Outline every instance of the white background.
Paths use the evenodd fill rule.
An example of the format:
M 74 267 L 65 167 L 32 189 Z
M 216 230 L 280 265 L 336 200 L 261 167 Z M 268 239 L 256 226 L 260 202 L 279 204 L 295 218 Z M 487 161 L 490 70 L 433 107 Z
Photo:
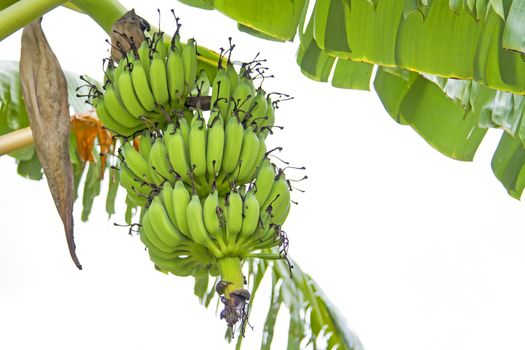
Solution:
M 525 243 L 523 204 L 510 198 L 490 171 L 490 159 L 500 132 L 489 132 L 473 163 L 462 163 L 446 158 L 430 147 L 411 128 L 399 126 L 387 115 L 374 93 L 341 90 L 306 79 L 294 61 L 297 43 L 282 44 L 263 41 L 238 32 L 234 23 L 219 13 L 193 9 L 173 1 L 122 1 L 152 22 L 156 22 L 156 7 L 163 9 L 162 27 L 169 32 L 175 27 L 168 9 L 174 6 L 183 23 L 182 38 L 195 36 L 200 44 L 216 49 L 227 44 L 227 37 L 232 35 L 237 46 L 234 59 L 247 60 L 260 50 L 277 78 L 264 83 L 266 90 L 292 93 L 296 100 L 281 105 L 276 120 L 286 129 L 270 139 L 273 144 L 284 146 L 283 156 L 297 165 L 306 165 L 309 180 L 300 184 L 307 194 L 294 196 L 301 203 L 293 209 L 285 227 L 291 240 L 290 254 L 317 280 L 368 350 L 485 349 L 524 349 L 525 320 Z M 138 238 L 128 236 L 126 230 L 114 228 L 112 222 L 123 222 L 122 215 L 108 219 L 104 211 L 105 191 L 96 201 L 89 223 L 80 223 L 80 201 L 75 210 L 77 251 L 85 270 L 78 271 L 69 258 L 61 223 L 44 181 L 36 182 L 18 177 L 13 158 L 1 157 L 0 206 L 0 349 L 231 349 L 223 339 L 224 326 L 212 309 L 205 310 L 192 295 L 192 281 L 155 272 Z M 61 8 L 44 17 L 43 28 L 64 69 L 101 78 L 101 59 L 108 54 L 104 34 L 89 18 Z M 255 328 L 246 338 L 246 349 L 258 349 L 269 292 L 260 291 L 251 322 Z M 18 59 L 20 32 L 0 43 L 0 59 Z M 281 317 L 274 349 L 285 349 L 287 319 Z

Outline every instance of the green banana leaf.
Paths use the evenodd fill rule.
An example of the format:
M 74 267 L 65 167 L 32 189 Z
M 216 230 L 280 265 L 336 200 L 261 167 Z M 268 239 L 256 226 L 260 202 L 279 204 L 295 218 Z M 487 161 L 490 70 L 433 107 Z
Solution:
M 254 8 L 252 4 L 237 6 L 235 13 L 221 11 L 238 22 L 240 30 L 264 39 L 283 40 L 281 28 L 272 28 L 269 24 L 275 21 L 287 21 L 299 33 L 299 47 L 296 60 L 304 75 L 319 82 L 330 82 L 334 87 L 369 90 L 374 64 L 377 70 L 372 84 L 386 110 L 397 123 L 410 126 L 433 147 L 448 157 L 471 162 L 488 128 L 499 128 L 506 130 L 493 157 L 492 168 L 495 175 L 512 197 L 519 199 L 524 191 L 519 176 L 523 163 L 519 155 L 525 139 L 525 125 L 522 121 L 525 104 L 525 53 L 525 6 L 522 0 L 411 0 L 398 1 L 376 0 L 317 0 L 312 4 L 304 3 L 299 20 L 289 12 L 266 8 L 264 13 L 271 19 L 263 23 L 252 19 Z
M 263 1 L 257 0 L 244 0 L 241 7 L 238 0 L 215 0 L 211 1 L 201 1 L 209 4 L 210 8 L 214 8 L 241 24 L 279 40 L 293 40 L 301 15 L 306 7 L 308 2 L 305 0 L 267 0 Z
M 493 156 L 492 163 L 492 169 L 496 177 L 513 198 L 520 199 L 522 195 L 525 185 L 521 170 L 525 164 L 525 160 L 522 156 L 525 145 L 525 125 L 523 121 L 525 110 L 525 97 L 489 88 L 474 81 L 447 79 L 421 75 L 397 69 L 396 71 L 379 67 L 374 82 L 374 87 L 385 107 L 391 116 L 399 122 L 407 123 L 406 119 L 396 119 L 401 115 L 400 106 L 409 105 L 413 111 L 419 103 L 433 109 L 424 114 L 426 119 L 430 119 L 437 112 L 450 119 L 454 110 L 463 109 L 463 118 L 460 113 L 456 117 L 457 122 L 464 126 L 469 120 L 477 120 L 478 124 L 469 137 L 455 144 L 469 150 L 467 157 L 460 160 L 471 160 L 484 134 L 482 130 L 489 128 L 500 128 L 504 130 L 499 144 Z M 454 146 L 454 141 L 450 139 L 453 134 L 461 131 L 462 127 L 458 126 L 439 136 L 440 129 L 432 129 L 431 133 L 421 134 L 430 144 L 436 136 L 440 142 L 446 141 L 445 146 L 435 147 L 442 153 L 453 158 L 458 158 L 454 150 L 446 147 Z M 415 80 L 425 82 L 420 84 L 430 87 L 434 84 L 435 100 L 421 97 L 409 103 L 407 91 L 412 91 L 414 95 L 425 95 L 424 90 L 411 84 Z M 440 127 L 446 127 L 445 118 L 441 118 Z M 444 105 L 436 103 L 436 99 L 443 100 Z
M 19 62 L 0 60 L 0 135 L 9 133 L 15 130 L 29 126 L 29 120 L 21 93 L 21 88 L 19 78 Z M 83 203 L 82 220 L 87 221 L 92 207 L 94 198 L 100 194 L 100 162 L 86 166 L 85 162 L 81 160 L 77 152 L 76 141 L 72 135 L 70 142 L 70 154 L 74 173 L 76 196 L 78 198 L 78 190 L 83 174 L 87 174 L 83 190 Z M 33 145 L 10 154 L 17 161 L 17 172 L 24 177 L 35 180 L 42 180 L 43 172 Z M 81 95 L 87 93 L 87 88 L 81 88 L 78 92 L 76 88 L 85 84 L 77 74 L 65 71 L 68 89 L 70 107 L 74 113 L 83 113 L 93 108 L 85 102 L 85 98 L 77 97 L 77 93 Z M 114 204 L 117 186 L 113 183 L 108 191 L 108 196 L 106 204 L 107 211 L 110 216 L 114 213 Z M 94 150 L 94 156 L 98 159 L 100 150 Z
M 375 89 L 386 108 L 393 118 L 413 127 L 428 143 L 444 154 L 455 159 L 469 161 L 473 159 L 475 153 L 487 130 L 478 126 L 479 114 L 471 110 L 467 112 L 460 103 L 448 97 L 440 87 L 422 76 L 415 73 L 410 74 L 406 77 L 401 77 L 379 67 L 374 82 Z
M 414 71 L 442 76 L 476 80 L 495 89 L 519 93 L 525 93 L 525 62 L 520 58 L 525 51 L 525 26 L 523 22 L 525 7 L 520 0 L 463 0 L 406 1 L 368 0 L 316 0 L 309 21 L 316 42 L 319 48 L 332 57 L 339 57 L 386 66 L 396 66 Z M 199 7 L 199 3 L 206 3 L 206 9 L 215 8 L 239 23 L 241 29 L 256 36 L 281 40 L 292 40 L 297 30 L 301 31 L 301 23 L 306 21 L 308 1 L 244 1 L 241 6 L 237 1 L 226 0 L 204 1 L 181 1 L 187 4 Z M 307 35 L 305 44 L 301 37 L 301 46 L 307 48 L 310 39 Z

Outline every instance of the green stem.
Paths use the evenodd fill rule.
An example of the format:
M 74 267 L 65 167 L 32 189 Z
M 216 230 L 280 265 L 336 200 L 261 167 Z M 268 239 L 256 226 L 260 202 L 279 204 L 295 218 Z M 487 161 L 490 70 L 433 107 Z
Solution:
M 226 298 L 230 298 L 230 293 L 236 290 L 240 289 L 244 289 L 244 276 L 242 272 L 241 265 L 241 261 L 239 257 L 224 257 L 224 258 L 217 260 L 219 271 L 221 276 L 221 280 L 229 283 L 226 287 L 224 293 Z
M 115 22 L 127 12 L 126 8 L 117 0 L 72 0 L 71 2 L 75 5 L 87 15 L 93 19 L 105 30 L 108 35 L 111 35 L 112 27 Z
M 4 10 L 6 8 L 10 6 L 16 2 L 18 1 L 16 0 L 2 0 L 4 1 L 0 3 L 0 10 Z
M 21 28 L 40 17 L 51 10 L 64 3 L 66 0 L 21 0 L 0 11 L 0 40 L 2 40 L 16 31 Z

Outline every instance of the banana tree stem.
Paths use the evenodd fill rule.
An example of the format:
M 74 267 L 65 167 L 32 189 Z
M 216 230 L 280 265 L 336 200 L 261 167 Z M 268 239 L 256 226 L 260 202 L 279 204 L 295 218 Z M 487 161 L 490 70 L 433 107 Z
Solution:
M 71 2 L 83 12 L 97 22 L 104 30 L 108 35 L 112 34 L 112 25 L 127 12 L 126 8 L 117 0 L 72 0 Z
M 40 17 L 47 12 L 64 3 L 66 0 L 20 0 L 10 6 L 0 11 L 0 40 L 2 40 L 24 26 Z
M 16 130 L 8 134 L 0 135 L 0 156 L 4 155 L 23 148 L 32 144 L 33 140 L 32 132 L 30 126 L 25 128 Z

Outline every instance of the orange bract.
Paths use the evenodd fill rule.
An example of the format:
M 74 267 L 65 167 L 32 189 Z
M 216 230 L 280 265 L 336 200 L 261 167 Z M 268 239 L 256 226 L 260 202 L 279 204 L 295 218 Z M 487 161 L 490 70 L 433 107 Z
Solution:
M 87 161 L 94 162 L 93 150 L 95 138 L 98 138 L 101 154 L 105 154 L 110 151 L 111 146 L 114 142 L 109 131 L 103 128 L 101 122 L 92 111 L 86 113 L 73 115 L 71 119 L 71 126 L 72 132 L 75 136 L 77 141 L 77 150 L 80 157 L 83 161 Z M 101 156 L 101 170 L 100 177 L 103 178 L 106 160 L 106 156 Z

